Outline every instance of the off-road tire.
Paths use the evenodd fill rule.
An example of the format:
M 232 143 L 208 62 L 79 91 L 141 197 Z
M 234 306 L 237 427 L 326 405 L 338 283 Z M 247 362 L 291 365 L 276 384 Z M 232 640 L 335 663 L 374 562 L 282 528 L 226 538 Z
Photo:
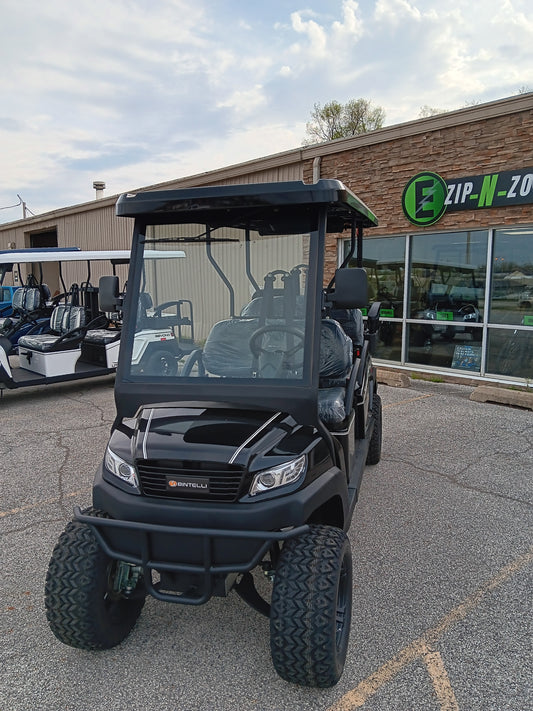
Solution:
M 321 687 L 330 687 L 337 683 L 344 669 L 349 637 L 352 605 L 352 560 L 349 540 L 343 531 L 333 526 L 311 526 L 308 533 L 288 540 L 283 547 L 275 573 L 271 604 L 270 625 L 270 641 L 272 660 L 277 673 L 287 681 L 306 686 Z
M 366 463 L 368 465 L 375 465 L 381 460 L 382 438 L 382 404 L 381 397 L 376 393 L 373 394 L 372 409 L 372 416 L 374 420 L 374 425 L 367 454 Z
M 66 526 L 53 551 L 46 576 L 45 591 L 46 614 L 51 630 L 60 641 L 70 646 L 86 650 L 110 649 L 123 641 L 136 623 L 145 601 L 145 592 L 141 579 L 130 597 L 119 596 L 112 593 L 110 582 L 116 562 L 107 556 L 100 546 L 90 526 L 73 520 Z M 104 513 L 90 509 L 84 513 L 105 517 Z

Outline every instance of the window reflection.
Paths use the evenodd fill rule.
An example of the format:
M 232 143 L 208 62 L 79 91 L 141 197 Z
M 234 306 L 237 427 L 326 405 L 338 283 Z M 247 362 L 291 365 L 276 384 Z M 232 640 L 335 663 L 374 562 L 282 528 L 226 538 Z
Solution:
M 429 235 L 417 235 L 412 238 L 411 261 L 411 275 L 409 292 L 408 317 L 435 320 L 441 322 L 457 321 L 470 323 L 481 323 L 485 300 L 484 295 L 488 232 L 482 231 Z
M 385 319 L 381 318 L 380 326 L 378 336 L 378 342 L 375 356 L 380 359 L 394 361 L 401 361 L 402 332 L 402 323 L 388 321 Z
M 428 331 L 426 325 L 408 324 L 408 361 L 413 363 L 427 365 L 439 368 L 446 368 L 480 373 L 482 350 L 480 340 L 471 338 L 471 334 L 465 333 L 464 327 L 446 326 L 446 330 L 440 333 L 440 337 L 436 338 L 434 331 Z
M 525 378 L 529 380 L 533 378 L 533 331 L 526 331 L 518 328 L 516 329 L 490 329 L 488 336 L 488 352 L 487 371 L 495 374 Z
M 521 324 L 523 317 L 529 315 L 533 315 L 533 228 L 527 228 L 523 229 L 516 228 L 495 231 L 494 243 L 493 272 L 491 288 L 491 305 L 489 322 L 496 324 Z
M 489 230 L 411 235 L 406 284 L 405 247 L 408 241 L 405 236 L 365 239 L 364 264 L 369 278 L 369 302 L 381 301 L 381 322 L 376 357 L 380 359 L 475 373 L 484 373 L 533 380 L 533 226 L 493 230 L 490 235 L 493 258 L 490 273 L 490 288 L 486 294 Z M 484 342 L 483 337 L 484 319 L 488 326 Z M 402 361 L 402 335 L 406 343 Z

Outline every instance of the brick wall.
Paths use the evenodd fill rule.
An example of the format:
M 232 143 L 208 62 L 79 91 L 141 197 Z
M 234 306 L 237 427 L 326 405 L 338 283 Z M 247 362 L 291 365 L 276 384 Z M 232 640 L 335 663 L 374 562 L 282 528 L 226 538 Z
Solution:
M 425 170 L 439 173 L 445 180 L 473 175 L 533 167 L 533 110 L 454 126 L 322 156 L 321 177 L 340 179 L 361 198 L 378 217 L 379 226 L 365 232 L 368 237 L 412 233 L 476 229 L 514 224 L 533 224 L 533 205 L 525 205 L 459 211 L 447 213 L 434 225 L 423 228 L 415 227 L 403 215 L 401 203 L 402 192 L 408 180 L 416 174 Z M 336 236 L 329 236 L 327 258 L 328 276 L 336 267 Z M 306 161 L 304 168 L 304 181 L 312 183 L 312 161 Z

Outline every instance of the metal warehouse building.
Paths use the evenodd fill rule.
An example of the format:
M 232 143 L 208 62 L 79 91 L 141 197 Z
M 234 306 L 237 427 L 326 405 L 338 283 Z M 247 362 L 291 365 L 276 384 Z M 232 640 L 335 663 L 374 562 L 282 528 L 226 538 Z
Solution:
M 370 284 L 371 301 L 380 300 L 382 321 L 377 362 L 411 370 L 525 384 L 533 380 L 533 94 L 529 93 L 318 145 L 304 147 L 233 166 L 131 191 L 236 183 L 297 180 L 313 182 L 319 178 L 339 178 L 377 214 L 380 225 L 366 234 L 365 258 Z M 0 249 L 51 246 L 77 246 L 83 249 L 121 249 L 130 247 L 131 220 L 114 217 L 115 196 L 111 196 L 0 226 Z M 344 255 L 345 238 L 331 235 L 327 258 L 331 274 Z M 52 271 L 44 275 L 53 291 L 59 275 Z M 75 280 L 75 273 L 64 278 Z

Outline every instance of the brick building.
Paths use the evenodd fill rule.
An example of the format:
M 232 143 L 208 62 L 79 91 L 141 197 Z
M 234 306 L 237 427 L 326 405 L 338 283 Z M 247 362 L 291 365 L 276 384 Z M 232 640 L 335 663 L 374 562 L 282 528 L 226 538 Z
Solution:
M 400 368 L 506 382 L 529 383 L 533 376 L 533 94 L 526 94 L 381 129 L 367 134 L 298 149 L 142 189 L 164 189 L 216 184 L 293 180 L 312 182 L 319 177 L 340 179 L 363 199 L 379 217 L 379 226 L 366 234 L 365 256 L 372 298 L 382 301 L 382 327 L 377 361 Z M 0 249 L 50 245 L 96 248 L 128 248 L 131 224 L 114 216 L 115 195 L 0 226 Z M 331 236 L 327 256 L 329 274 L 342 260 L 346 242 L 342 235 Z

